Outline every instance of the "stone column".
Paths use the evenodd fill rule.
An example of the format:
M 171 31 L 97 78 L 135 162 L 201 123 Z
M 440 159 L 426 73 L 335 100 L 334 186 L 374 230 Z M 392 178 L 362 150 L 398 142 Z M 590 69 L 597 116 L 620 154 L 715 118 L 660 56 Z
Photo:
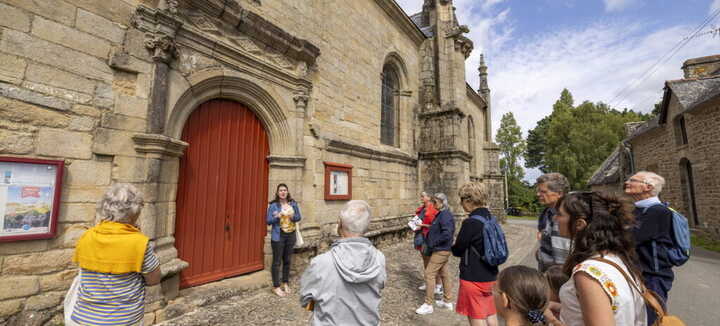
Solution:
M 163 33 L 147 34 L 146 44 L 146 48 L 152 52 L 152 57 L 155 63 L 154 70 L 154 76 L 150 99 L 147 126 L 147 133 L 163 134 L 165 125 L 168 85 L 169 64 L 177 57 L 177 51 L 173 37 Z
M 145 194 L 146 200 L 140 221 L 143 231 L 155 241 L 155 251 L 161 263 L 161 271 L 163 276 L 162 291 L 166 300 L 174 298 L 179 290 L 179 272 L 188 267 L 188 263 L 179 259 L 177 251 L 174 245 L 175 240 L 173 236 L 175 220 L 174 208 L 177 185 L 177 170 L 169 167 L 170 163 L 176 161 L 183 153 L 188 144 L 182 141 L 158 134 L 135 134 L 133 138 L 135 149 L 139 154 L 145 156 Z M 148 304 L 155 305 L 147 310 L 152 312 L 165 304 L 160 295 L 160 288 L 153 288 L 151 294 L 147 300 Z M 163 185 L 168 185 L 167 191 L 159 191 Z M 168 195 L 168 188 L 173 188 L 172 195 Z

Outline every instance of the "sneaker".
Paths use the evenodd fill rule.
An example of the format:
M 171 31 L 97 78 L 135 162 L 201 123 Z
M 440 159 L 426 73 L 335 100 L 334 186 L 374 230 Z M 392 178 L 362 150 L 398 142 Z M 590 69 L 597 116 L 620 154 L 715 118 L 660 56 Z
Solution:
M 417 314 L 424 315 L 433 313 L 434 309 L 432 305 L 429 305 L 425 303 L 424 303 L 415 311 Z
M 422 285 L 418 287 L 418 290 L 425 291 L 427 288 L 426 284 L 422 284 Z
M 435 290 L 435 294 L 441 295 L 443 294 L 443 290 L 442 285 L 438 285 L 440 284 L 436 285 Z
M 436 305 L 441 308 L 445 308 L 449 310 L 453 310 L 453 303 L 451 302 L 446 302 L 443 300 L 436 300 Z

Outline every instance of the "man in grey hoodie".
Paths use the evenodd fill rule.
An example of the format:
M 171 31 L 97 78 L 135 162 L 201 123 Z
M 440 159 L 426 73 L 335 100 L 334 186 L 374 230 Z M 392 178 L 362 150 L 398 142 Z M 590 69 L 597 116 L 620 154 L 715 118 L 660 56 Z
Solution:
M 314 258 L 301 277 L 300 301 L 302 306 L 313 308 L 312 325 L 376 325 L 380 324 L 379 308 L 382 290 L 386 279 L 385 256 L 373 246 L 370 240 L 361 236 L 367 231 L 371 216 L 369 204 L 361 200 L 353 200 L 348 202 L 340 213 L 338 224 L 338 232 L 341 238 L 333 243 L 329 251 Z

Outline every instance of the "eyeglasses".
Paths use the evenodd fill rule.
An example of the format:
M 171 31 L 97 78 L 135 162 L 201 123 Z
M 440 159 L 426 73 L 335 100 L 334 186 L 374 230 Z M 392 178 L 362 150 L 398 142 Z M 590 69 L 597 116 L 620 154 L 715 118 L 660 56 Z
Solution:
M 652 185 L 646 181 L 637 179 L 635 178 L 631 178 L 626 181 L 628 182 L 643 183 L 648 185 Z

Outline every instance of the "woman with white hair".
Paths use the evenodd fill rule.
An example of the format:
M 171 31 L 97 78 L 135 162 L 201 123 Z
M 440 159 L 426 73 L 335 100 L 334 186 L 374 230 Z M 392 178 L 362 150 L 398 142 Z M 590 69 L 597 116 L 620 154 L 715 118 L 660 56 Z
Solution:
M 422 205 L 416 209 L 416 215 L 421 219 L 422 223 L 418 225 L 420 229 L 416 231 L 414 241 L 416 245 L 416 248 L 420 253 L 423 260 L 423 270 L 426 268 L 429 262 L 431 254 L 425 240 L 427 237 L 430 227 L 438 212 L 435 208 L 430 196 L 427 192 L 423 191 L 420 197 L 421 203 Z M 442 294 L 443 290 L 442 289 L 440 275 L 438 275 L 438 279 L 436 280 L 435 293 L 438 294 Z M 424 282 L 418 289 L 422 291 L 426 291 L 426 285 Z
M 450 276 L 447 267 L 448 260 L 451 254 L 450 249 L 453 243 L 453 238 L 455 230 L 454 215 L 450 212 L 446 194 L 440 193 L 436 193 L 432 198 L 433 203 L 439 212 L 431 224 L 426 243 L 431 253 L 430 260 L 425 270 L 426 292 L 425 302 L 416 310 L 416 314 L 431 314 L 434 310 L 433 306 L 436 278 L 440 272 L 443 285 L 443 299 L 434 302 L 439 306 L 452 310 Z
M 65 325 L 142 325 L 145 305 L 145 286 L 158 284 L 161 279 L 159 262 L 154 252 L 154 246 L 136 225 L 137 220 L 144 204 L 142 194 L 131 184 L 114 184 L 104 195 L 96 207 L 101 219 L 99 223 L 85 232 L 78 240 L 73 258 L 80 268 L 79 274 L 66 298 Z

